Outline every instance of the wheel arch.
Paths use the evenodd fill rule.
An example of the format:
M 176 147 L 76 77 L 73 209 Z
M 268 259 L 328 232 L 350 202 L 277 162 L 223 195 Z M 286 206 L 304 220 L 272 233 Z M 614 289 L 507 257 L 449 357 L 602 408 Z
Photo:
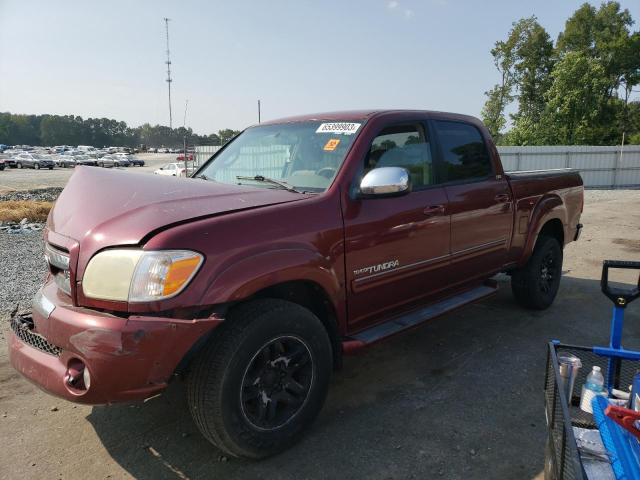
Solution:
M 536 243 L 541 235 L 547 235 L 551 236 L 559 241 L 561 248 L 565 246 L 566 234 L 565 228 L 566 222 L 566 208 L 561 198 L 555 194 L 551 194 L 542 198 L 538 203 L 533 211 L 529 225 L 529 231 L 522 256 L 518 263 L 521 266 L 525 264 L 531 256 L 535 247 Z

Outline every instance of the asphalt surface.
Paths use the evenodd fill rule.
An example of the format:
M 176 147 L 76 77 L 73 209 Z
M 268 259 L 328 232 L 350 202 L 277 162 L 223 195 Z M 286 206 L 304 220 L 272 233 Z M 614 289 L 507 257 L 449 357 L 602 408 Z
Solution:
M 15 479 L 57 478 L 232 479 L 331 479 L 354 478 L 380 479 L 431 478 L 470 479 L 541 479 L 545 434 L 543 387 L 546 344 L 551 338 L 583 345 L 607 344 L 612 304 L 599 291 L 600 264 L 604 258 L 640 260 L 640 191 L 588 192 L 586 197 L 583 238 L 565 249 L 564 276 L 556 303 L 545 312 L 529 312 L 518 307 L 512 298 L 507 277 L 499 277 L 500 291 L 495 297 L 460 310 L 369 349 L 357 356 L 346 358 L 344 369 L 334 375 L 328 400 L 316 423 L 300 443 L 279 456 L 256 463 L 225 457 L 200 436 L 189 415 L 182 381 L 174 382 L 165 395 L 143 404 L 90 407 L 71 404 L 47 395 L 20 377 L 8 364 L 6 347 L 0 347 L 0 478 Z M 43 265 L 39 262 L 41 241 L 37 235 L 0 239 L 0 273 L 2 291 L 0 311 L 6 312 L 12 302 L 29 299 L 42 278 Z M 625 347 L 640 348 L 640 300 L 626 310 Z M 6 337 L 6 322 L 2 322 L 1 334 Z

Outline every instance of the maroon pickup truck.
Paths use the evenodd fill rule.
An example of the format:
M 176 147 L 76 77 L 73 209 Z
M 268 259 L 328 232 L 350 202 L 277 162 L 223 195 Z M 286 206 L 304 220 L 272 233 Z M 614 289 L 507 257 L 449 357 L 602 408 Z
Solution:
M 496 148 L 483 124 L 470 116 L 425 111 L 358 111 L 303 116 L 264 123 L 244 130 L 187 179 L 78 167 L 50 213 L 45 234 L 45 257 L 50 271 L 28 314 L 16 314 L 11 318 L 10 355 L 13 367 L 49 393 L 76 402 L 96 404 L 145 399 L 160 393 L 175 375 L 186 375 L 188 400 L 195 422 L 206 438 L 230 455 L 258 458 L 279 452 L 297 439 L 318 414 L 326 396 L 331 372 L 341 365 L 342 356 L 496 292 L 492 276 L 503 271 L 511 275 L 514 298 L 526 308 L 541 309 L 551 306 L 559 287 L 564 245 L 579 238 L 584 186 L 578 173 L 568 170 L 504 173 Z

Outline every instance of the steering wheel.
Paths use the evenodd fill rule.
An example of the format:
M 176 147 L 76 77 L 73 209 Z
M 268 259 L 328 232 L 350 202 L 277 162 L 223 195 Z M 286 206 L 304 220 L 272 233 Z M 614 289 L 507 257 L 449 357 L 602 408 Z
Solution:
M 322 176 L 329 179 L 333 177 L 336 172 L 336 168 L 330 167 L 323 167 L 315 172 L 316 175 L 321 176 Z

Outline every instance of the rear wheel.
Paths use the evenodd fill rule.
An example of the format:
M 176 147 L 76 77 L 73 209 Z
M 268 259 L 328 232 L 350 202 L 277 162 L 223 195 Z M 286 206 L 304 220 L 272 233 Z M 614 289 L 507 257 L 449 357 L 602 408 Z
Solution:
M 513 272 L 511 280 L 512 291 L 517 302 L 526 308 L 538 310 L 546 309 L 553 303 L 559 288 L 562 270 L 563 252 L 560 244 L 556 238 L 544 235 L 540 235 L 530 259 L 524 267 Z
M 40 168 L 40 167 L 39 163 L 35 163 L 34 165 L 34 169 L 39 170 Z
M 277 299 L 263 299 L 241 305 L 232 310 L 198 358 L 189 376 L 188 395 L 190 410 L 199 429 L 208 440 L 230 455 L 257 459 L 266 457 L 282 451 L 298 440 L 320 411 L 325 399 L 332 367 L 332 355 L 330 341 L 322 322 L 310 311 L 296 304 Z
M 18 162 L 17 164 L 16 162 L 16 166 L 19 170 L 20 169 L 24 168 L 22 167 L 22 163 Z

